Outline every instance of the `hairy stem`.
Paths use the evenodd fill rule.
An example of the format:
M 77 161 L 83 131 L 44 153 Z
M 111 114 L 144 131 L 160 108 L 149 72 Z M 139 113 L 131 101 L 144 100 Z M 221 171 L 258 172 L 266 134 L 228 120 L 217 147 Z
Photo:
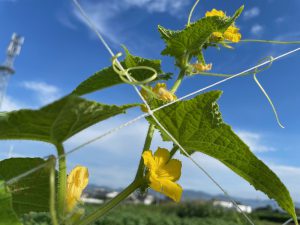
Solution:
M 150 124 L 148 130 L 147 135 L 145 141 L 143 149 L 143 153 L 145 150 L 149 150 L 151 145 L 152 140 L 155 128 L 154 129 L 154 125 Z M 141 157 L 138 168 L 135 179 L 138 179 L 142 177 L 143 176 L 144 166 L 143 160 L 142 157 Z
M 50 203 L 49 207 L 50 211 L 51 219 L 53 225 L 59 225 L 57 218 L 56 207 L 56 193 L 55 176 L 55 167 L 56 161 L 55 157 L 51 156 L 49 159 L 50 167 L 50 198 L 49 203 Z
M 185 75 L 185 69 L 184 69 L 182 70 L 181 70 L 179 75 L 178 76 L 178 77 L 170 91 L 170 92 L 174 94 L 178 89 L 181 84 L 183 79 Z
M 104 215 L 116 206 L 122 201 L 125 199 L 137 189 L 142 185 L 143 181 L 142 179 L 138 179 L 133 182 L 125 189 L 116 196 L 115 198 L 108 202 L 97 210 L 83 219 L 75 225 L 86 225 L 90 224 L 98 219 Z
M 60 218 L 64 218 L 65 202 L 66 195 L 67 181 L 66 160 L 66 159 L 64 155 L 66 153 L 62 144 L 57 144 L 56 146 L 58 154 L 59 159 L 59 163 L 58 182 L 58 211 Z

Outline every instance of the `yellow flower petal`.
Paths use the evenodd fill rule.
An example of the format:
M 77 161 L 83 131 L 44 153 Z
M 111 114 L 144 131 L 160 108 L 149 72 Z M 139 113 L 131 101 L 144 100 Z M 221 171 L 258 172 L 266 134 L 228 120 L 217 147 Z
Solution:
M 142 155 L 144 163 L 144 165 L 150 169 L 154 169 L 152 168 L 156 167 L 155 161 L 153 157 L 152 152 L 149 150 L 145 151 L 144 151 Z
M 82 192 L 85 188 L 87 185 L 89 180 L 89 176 L 88 169 L 85 167 L 80 166 L 76 166 L 70 173 L 67 179 L 67 190 L 66 201 L 67 211 L 69 212 L 73 210 L 77 203 L 80 199 Z
M 181 196 L 182 194 L 182 190 L 181 186 L 174 182 L 180 178 L 181 174 L 181 168 L 182 166 L 180 160 L 170 159 L 170 152 L 166 149 L 162 148 L 158 148 L 153 157 L 152 151 L 145 151 L 142 156 L 144 161 L 145 165 L 148 169 L 146 176 L 149 182 L 149 185 L 152 189 L 162 193 L 171 198 L 176 202 L 180 201 Z
M 172 181 L 176 181 L 180 178 L 181 174 L 181 171 L 182 165 L 180 161 L 175 159 L 171 159 L 166 165 L 162 167 L 160 171 L 158 173 L 160 177 L 165 178 L 166 178 Z
M 158 95 L 159 99 L 165 101 L 169 101 L 167 102 L 173 101 L 178 98 L 172 93 L 167 90 L 167 87 L 165 83 L 157 83 L 155 87 L 153 88 L 153 92 Z
M 192 65 L 196 71 L 197 72 L 199 72 L 208 71 L 212 69 L 212 65 L 211 63 L 209 64 L 205 64 L 205 65 L 202 63 L 195 63 L 197 64 L 192 64 Z
M 212 11 L 207 11 L 205 15 L 207 17 L 217 16 L 222 17 L 226 17 L 226 14 L 221 10 L 212 9 Z
M 240 35 L 239 30 L 238 28 L 234 26 L 230 26 L 224 33 L 224 38 L 227 40 L 234 42 L 239 42 L 241 39 L 241 33 Z
M 161 167 L 163 166 L 169 161 L 170 157 L 170 153 L 167 149 L 158 147 L 158 148 L 154 155 L 154 159 L 157 166 L 157 167 Z
M 158 192 L 162 193 L 167 196 L 174 200 L 175 202 L 179 202 L 181 198 L 182 194 L 183 191 L 181 186 L 178 184 L 167 179 L 155 179 L 154 177 L 150 177 L 150 187 L 154 190 Z

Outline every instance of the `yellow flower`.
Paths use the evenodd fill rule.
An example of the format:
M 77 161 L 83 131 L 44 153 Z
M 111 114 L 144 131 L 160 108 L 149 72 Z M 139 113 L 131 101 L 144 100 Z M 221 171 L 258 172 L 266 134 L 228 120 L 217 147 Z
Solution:
M 195 72 L 199 72 L 208 71 L 212 69 L 212 64 L 210 63 L 211 64 L 196 63 L 197 64 L 192 64 L 193 68 L 197 71 Z
M 217 16 L 222 17 L 226 17 L 226 14 L 221 10 L 212 9 L 214 10 L 206 12 L 205 16 L 208 17 Z
M 228 40 L 232 42 L 239 42 L 241 39 L 241 33 L 240 35 L 239 30 L 236 26 L 232 25 L 222 34 L 221 32 L 213 32 L 212 37 L 213 41 L 217 41 Z M 224 18 L 226 18 L 226 14 L 223 11 L 214 9 L 212 11 L 208 11 L 205 15 L 206 17 L 217 16 Z
M 157 99 L 164 101 L 170 102 L 175 100 L 177 99 L 176 95 L 167 90 L 167 87 L 165 83 L 157 83 L 155 87 L 153 88 L 149 86 L 150 87 L 146 87 L 155 94 Z M 153 96 L 152 97 L 150 93 L 143 89 L 142 88 L 140 92 L 146 101 L 150 100 Z M 148 107 L 147 109 L 146 105 L 142 105 L 140 109 L 144 112 L 148 112 Z
M 182 188 L 179 184 L 175 183 L 181 176 L 181 168 L 182 166 L 180 161 L 175 159 L 170 159 L 170 154 L 168 150 L 163 148 L 158 148 L 153 157 L 151 150 L 145 151 L 142 156 L 144 161 L 145 166 L 148 168 L 147 177 L 149 180 L 149 185 L 154 191 L 160 192 L 173 199 L 174 201 L 179 202 L 181 198 L 182 192 Z
M 224 37 L 225 39 L 230 41 L 233 42 L 239 42 L 241 39 L 241 33 L 240 35 L 239 30 L 238 28 L 234 26 L 230 26 L 224 33 Z
M 66 208 L 67 212 L 71 212 L 79 201 L 83 190 L 85 189 L 88 183 L 89 177 L 88 169 L 86 167 L 80 166 L 76 166 L 70 173 L 68 176 L 67 181 L 67 187 L 66 204 Z
M 177 98 L 174 94 L 167 90 L 167 87 L 165 83 L 157 83 L 155 87 L 154 86 L 153 91 L 156 95 L 157 93 L 158 98 L 163 101 L 166 101 L 170 102 L 176 100 Z

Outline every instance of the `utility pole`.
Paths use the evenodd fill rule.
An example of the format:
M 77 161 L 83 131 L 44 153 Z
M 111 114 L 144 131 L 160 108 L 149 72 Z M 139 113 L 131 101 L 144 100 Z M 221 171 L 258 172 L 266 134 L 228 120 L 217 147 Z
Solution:
M 0 65 L 0 109 L 1 111 L 1 106 L 4 98 L 5 96 L 7 86 L 10 76 L 14 74 L 15 72 L 13 68 L 13 64 L 15 59 L 20 53 L 22 44 L 24 43 L 24 39 L 22 36 L 18 35 L 15 33 L 13 33 L 10 43 L 8 46 L 6 54 L 6 58 L 4 62 L 4 64 Z

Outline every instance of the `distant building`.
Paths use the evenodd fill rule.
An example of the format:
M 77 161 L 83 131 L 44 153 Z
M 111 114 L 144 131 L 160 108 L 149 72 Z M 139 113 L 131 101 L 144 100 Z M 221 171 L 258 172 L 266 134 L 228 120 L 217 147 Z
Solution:
M 224 208 L 232 209 L 236 209 L 233 203 L 228 201 L 215 200 L 214 202 L 213 200 L 213 205 L 216 206 L 220 206 Z M 242 210 L 240 211 L 247 213 L 252 213 L 252 207 L 250 206 L 239 204 L 238 203 L 239 210 L 236 211 L 238 211 Z
M 101 199 L 91 198 L 82 197 L 81 200 L 82 202 L 90 204 L 103 204 L 104 202 L 105 201 Z
M 112 190 L 113 189 L 100 188 L 96 187 L 98 188 L 90 188 L 86 190 L 85 191 L 82 196 L 81 200 L 85 203 L 92 204 L 102 204 L 106 201 L 108 201 L 116 197 L 120 192 Z M 150 194 L 142 195 L 134 193 L 133 192 L 125 201 L 125 203 L 150 205 L 154 204 L 158 201 L 156 197 Z
M 119 193 L 120 192 L 114 191 L 107 193 L 106 196 L 107 199 L 112 199 L 116 197 Z

